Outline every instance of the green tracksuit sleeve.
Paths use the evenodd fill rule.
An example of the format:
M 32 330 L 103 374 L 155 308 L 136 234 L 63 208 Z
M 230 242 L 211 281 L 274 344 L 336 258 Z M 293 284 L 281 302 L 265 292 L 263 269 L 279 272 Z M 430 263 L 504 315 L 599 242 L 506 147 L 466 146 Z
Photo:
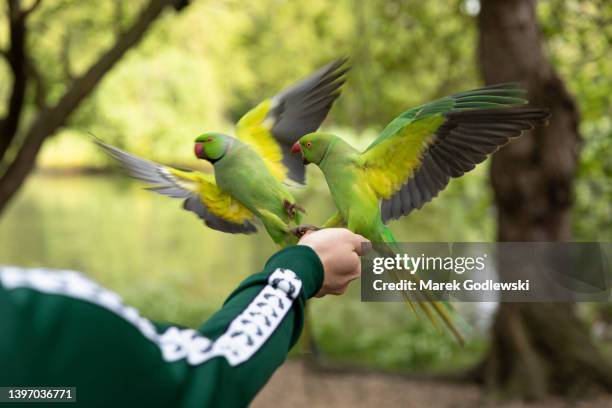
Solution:
M 197 330 L 152 323 L 121 301 L 118 295 L 101 287 L 76 272 L 0 267 L 0 386 L 76 386 L 77 405 L 89 406 L 129 405 L 133 406 L 238 407 L 247 405 L 286 358 L 288 351 L 297 340 L 302 329 L 304 303 L 319 290 L 323 279 L 323 268 L 317 255 L 309 247 L 293 246 L 280 251 L 270 258 L 263 271 L 248 278 L 229 296 L 222 308 Z

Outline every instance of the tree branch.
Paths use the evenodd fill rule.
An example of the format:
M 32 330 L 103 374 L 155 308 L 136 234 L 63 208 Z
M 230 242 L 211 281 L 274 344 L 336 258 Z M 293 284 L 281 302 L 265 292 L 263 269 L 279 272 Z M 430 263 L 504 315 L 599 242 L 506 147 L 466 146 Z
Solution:
M 27 18 L 27 16 L 35 10 L 41 4 L 42 0 L 35 0 L 32 5 L 28 8 L 21 11 L 21 13 L 20 13 L 23 18 Z
M 174 0 L 151 0 L 146 8 L 142 11 L 137 20 L 124 34 L 120 36 L 112 47 L 108 50 L 82 75 L 74 79 L 66 92 L 59 100 L 55 106 L 50 109 L 47 115 L 51 121 L 52 131 L 55 131 L 59 126 L 63 125 L 68 116 L 78 105 L 81 101 L 93 91 L 103 77 L 125 53 L 129 49 L 139 42 L 150 25 L 161 13 L 165 6 L 173 4 Z

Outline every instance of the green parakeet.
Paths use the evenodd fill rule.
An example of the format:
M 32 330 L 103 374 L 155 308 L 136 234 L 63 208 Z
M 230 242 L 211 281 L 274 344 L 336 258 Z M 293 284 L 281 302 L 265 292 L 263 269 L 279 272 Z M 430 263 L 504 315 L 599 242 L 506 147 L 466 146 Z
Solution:
M 393 250 L 395 241 L 386 223 L 420 208 L 444 189 L 452 177 L 458 177 L 471 170 L 493 152 L 536 124 L 544 123 L 549 116 L 546 110 L 521 106 L 527 103 L 524 90 L 515 84 L 501 84 L 455 94 L 408 110 L 392 121 L 369 147 L 361 152 L 337 136 L 327 133 L 314 133 L 303 136 L 292 148 L 293 153 L 301 153 L 303 162 L 316 164 L 323 172 L 338 211 L 323 227 L 344 225 L 374 242 L 387 242 L 390 254 Z M 419 305 L 429 317 L 433 319 L 432 308 L 460 340 L 459 335 L 446 313 L 445 306 L 431 300 L 426 293 L 420 293 Z
M 265 100 L 244 115 L 237 124 L 236 137 L 213 132 L 204 133 L 196 138 L 194 149 L 197 158 L 206 160 L 213 164 L 214 175 L 195 171 L 181 170 L 142 159 L 98 140 L 95 142 L 121 163 L 130 175 L 147 183 L 149 190 L 171 197 L 184 199 L 184 208 L 197 214 L 209 227 L 223 232 L 248 234 L 256 231 L 256 221 L 260 220 L 273 241 L 282 246 L 296 242 L 296 237 L 290 229 L 291 223 L 300 224 L 299 211 L 303 211 L 283 182 L 289 179 L 302 184 L 304 180 L 304 167 L 300 160 L 290 154 L 290 146 L 303 135 L 316 130 L 324 119 L 340 93 L 348 68 L 344 65 L 347 60 L 341 59 L 328 64 L 305 79 L 275 96 Z

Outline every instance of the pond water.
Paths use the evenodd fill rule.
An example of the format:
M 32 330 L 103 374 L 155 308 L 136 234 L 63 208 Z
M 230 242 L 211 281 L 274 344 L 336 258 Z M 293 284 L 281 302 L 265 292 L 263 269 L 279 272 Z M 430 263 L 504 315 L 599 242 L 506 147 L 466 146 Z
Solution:
M 260 270 L 265 261 L 277 248 L 263 232 L 250 236 L 225 234 L 208 229 L 192 214 L 181 209 L 181 202 L 142 190 L 138 184 L 118 174 L 100 176 L 61 176 L 33 175 L 0 219 L 0 264 L 74 269 L 81 271 L 119 294 L 149 318 L 186 325 L 196 326 L 219 307 L 230 292 L 245 277 Z M 326 298 L 313 303 L 314 330 L 329 353 L 342 357 L 363 357 L 364 361 L 387 366 L 424 364 L 437 358 L 448 358 L 455 350 L 451 340 L 429 330 L 400 304 L 362 304 L 359 300 L 359 287 L 356 283 L 347 296 Z M 492 229 L 488 207 L 481 188 L 464 183 L 453 187 L 425 209 L 392 226 L 398 241 L 489 241 Z M 307 209 L 306 222 L 319 224 L 332 213 L 333 206 L 320 176 L 312 173 L 310 187 L 296 191 L 297 198 Z M 401 356 L 379 349 L 381 344 L 389 345 L 390 335 L 397 344 L 409 351 Z M 422 341 L 414 342 L 414 334 L 423 332 Z M 432 343 L 431 335 L 438 339 Z

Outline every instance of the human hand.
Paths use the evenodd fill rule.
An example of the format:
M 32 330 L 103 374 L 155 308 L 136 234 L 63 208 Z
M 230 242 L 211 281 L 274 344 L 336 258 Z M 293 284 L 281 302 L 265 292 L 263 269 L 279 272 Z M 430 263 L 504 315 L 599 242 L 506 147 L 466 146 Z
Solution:
M 318 255 L 324 267 L 324 280 L 321 288 L 315 297 L 322 297 L 328 294 L 340 295 L 345 292 L 350 282 L 358 278 L 361 273 L 361 264 L 359 256 L 363 255 L 371 245 L 362 249 L 362 243 L 370 244 L 369 240 L 344 228 L 328 228 L 317 231 L 309 231 L 299 240 L 298 244 L 311 247 Z

